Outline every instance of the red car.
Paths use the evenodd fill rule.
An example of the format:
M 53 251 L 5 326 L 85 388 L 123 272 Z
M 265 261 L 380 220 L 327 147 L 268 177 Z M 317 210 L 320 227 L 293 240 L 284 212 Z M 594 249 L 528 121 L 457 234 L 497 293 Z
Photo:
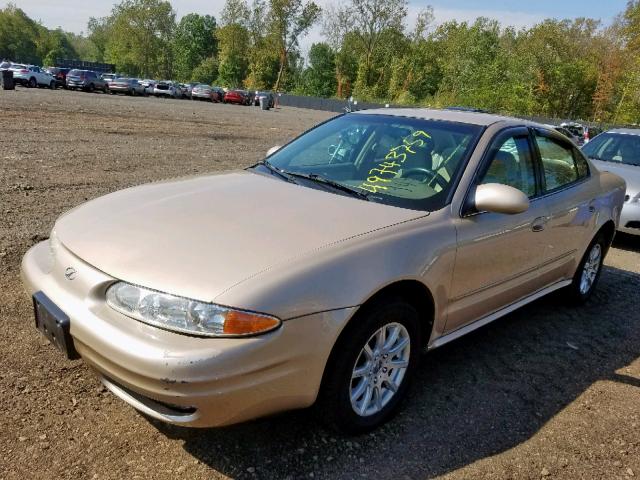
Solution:
M 59 87 L 67 88 L 66 79 L 68 72 L 72 69 L 68 68 L 49 67 L 49 68 L 44 69 L 54 77 L 56 84 L 56 88 Z
M 224 94 L 223 103 L 231 103 L 243 105 L 249 105 L 248 96 L 239 90 L 230 90 Z

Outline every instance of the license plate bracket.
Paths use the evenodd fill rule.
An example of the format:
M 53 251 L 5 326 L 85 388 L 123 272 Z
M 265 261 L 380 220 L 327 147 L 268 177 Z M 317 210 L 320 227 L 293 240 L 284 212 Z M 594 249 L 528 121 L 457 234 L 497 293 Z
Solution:
M 42 292 L 40 291 L 33 294 L 33 300 L 36 328 L 57 348 L 65 354 L 67 358 L 72 360 L 80 357 L 75 348 L 72 336 L 70 334 L 70 318 Z

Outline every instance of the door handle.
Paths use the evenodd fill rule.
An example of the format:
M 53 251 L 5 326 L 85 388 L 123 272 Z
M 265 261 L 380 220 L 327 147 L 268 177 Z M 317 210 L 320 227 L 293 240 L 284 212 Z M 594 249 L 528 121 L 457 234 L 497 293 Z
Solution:
M 537 217 L 532 223 L 531 230 L 534 232 L 542 232 L 545 228 L 547 221 L 547 217 Z

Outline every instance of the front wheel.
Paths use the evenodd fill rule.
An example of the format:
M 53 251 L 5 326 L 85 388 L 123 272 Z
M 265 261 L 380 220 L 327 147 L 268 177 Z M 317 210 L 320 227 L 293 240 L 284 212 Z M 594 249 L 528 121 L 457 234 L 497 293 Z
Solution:
M 56 88 L 56 83 L 55 81 L 51 81 L 49 86 L 51 90 L 55 90 Z
M 598 234 L 590 244 L 577 269 L 571 284 L 567 288 L 572 300 L 577 303 L 584 303 L 591 297 L 600 277 L 607 246 L 604 235 Z
M 414 307 L 401 299 L 388 298 L 365 307 L 353 320 L 345 333 L 336 344 L 326 368 L 319 403 L 322 416 L 332 427 L 344 432 L 354 434 L 366 432 L 380 426 L 394 415 L 407 392 L 411 378 L 418 364 L 420 344 L 419 314 Z

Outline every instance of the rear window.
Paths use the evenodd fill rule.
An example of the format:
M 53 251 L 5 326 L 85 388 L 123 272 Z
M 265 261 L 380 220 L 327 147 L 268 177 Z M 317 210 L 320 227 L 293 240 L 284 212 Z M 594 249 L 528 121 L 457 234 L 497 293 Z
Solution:
M 84 72 L 82 70 L 78 70 L 74 69 L 69 72 L 68 75 L 73 76 L 80 75 Z
M 593 140 L 583 147 L 582 151 L 589 157 L 596 160 L 640 166 L 640 135 L 613 133 L 603 133 L 594 138 Z

